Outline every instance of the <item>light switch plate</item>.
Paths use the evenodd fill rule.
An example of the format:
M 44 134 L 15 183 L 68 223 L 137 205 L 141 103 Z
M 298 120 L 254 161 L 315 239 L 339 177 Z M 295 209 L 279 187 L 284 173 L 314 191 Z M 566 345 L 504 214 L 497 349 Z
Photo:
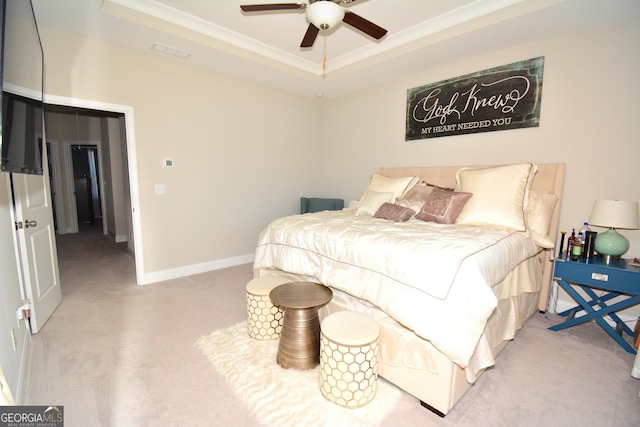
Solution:
M 165 195 L 166 193 L 166 185 L 162 184 L 155 184 L 155 194 L 158 195 Z
M 165 168 L 169 168 L 173 167 L 173 160 L 171 159 L 164 159 L 163 161 L 163 165 Z

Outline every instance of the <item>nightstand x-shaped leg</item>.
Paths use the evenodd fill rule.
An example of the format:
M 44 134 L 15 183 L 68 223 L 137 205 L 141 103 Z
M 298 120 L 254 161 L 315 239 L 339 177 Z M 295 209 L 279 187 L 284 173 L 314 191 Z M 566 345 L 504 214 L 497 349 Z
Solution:
M 629 295 L 611 291 L 599 296 L 595 293 L 591 287 L 585 286 L 578 284 L 572 284 L 575 286 L 579 286 L 591 299 L 587 301 L 572 285 L 564 280 L 561 279 L 557 281 L 563 289 L 580 305 L 558 314 L 567 317 L 566 321 L 557 325 L 547 328 L 554 331 L 558 331 L 594 320 L 617 342 L 629 353 L 636 354 L 635 349 L 628 343 L 624 340 L 623 335 L 625 333 L 633 337 L 634 333 L 615 313 L 640 303 L 640 295 Z M 606 302 L 617 297 L 625 297 L 627 298 L 608 306 Z M 608 315 L 616 324 L 615 330 L 603 317 Z M 574 317 L 576 313 L 585 312 L 582 316 Z

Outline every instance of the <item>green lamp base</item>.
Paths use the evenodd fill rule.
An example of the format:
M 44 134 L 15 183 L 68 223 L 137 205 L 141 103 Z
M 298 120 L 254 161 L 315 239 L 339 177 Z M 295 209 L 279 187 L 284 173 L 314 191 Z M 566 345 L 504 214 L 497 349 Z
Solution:
M 594 248 L 596 252 L 602 256 L 607 261 L 612 259 L 619 258 L 625 253 L 627 252 L 630 246 L 627 238 L 618 233 L 615 229 L 612 228 L 603 233 L 599 233 L 596 237 Z

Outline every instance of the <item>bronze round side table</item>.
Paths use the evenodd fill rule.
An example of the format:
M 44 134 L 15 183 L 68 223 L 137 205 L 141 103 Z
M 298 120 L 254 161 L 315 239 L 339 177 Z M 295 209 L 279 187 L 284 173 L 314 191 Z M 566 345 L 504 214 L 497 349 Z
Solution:
M 293 368 L 302 370 L 311 369 L 319 364 L 320 340 L 320 327 L 317 310 L 328 303 L 333 295 L 331 290 L 326 286 L 312 282 L 291 282 L 277 287 L 270 291 L 269 297 L 275 304 L 284 308 L 284 316 L 277 356 L 277 363 L 283 368 Z

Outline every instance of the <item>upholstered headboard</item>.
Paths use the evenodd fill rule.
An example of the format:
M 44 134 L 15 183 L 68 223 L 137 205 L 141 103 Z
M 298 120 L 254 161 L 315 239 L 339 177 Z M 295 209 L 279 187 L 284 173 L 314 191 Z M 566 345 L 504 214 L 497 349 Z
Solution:
M 537 164 L 538 169 L 531 186 L 532 190 L 543 193 L 552 193 L 558 198 L 550 225 L 549 234 L 554 240 L 558 236 L 560 212 L 564 182 L 565 168 L 565 163 L 557 163 L 553 164 Z M 456 175 L 459 169 L 466 166 L 447 166 L 443 167 L 382 167 L 377 169 L 376 173 L 389 177 L 418 176 L 423 180 L 429 183 L 445 187 L 455 187 L 456 181 Z M 553 273 L 553 260 L 558 249 L 546 249 L 539 255 L 543 264 L 542 288 L 540 293 L 538 307 L 540 311 L 546 311 L 547 308 Z M 485 166 L 473 165 L 472 167 L 480 167 Z

